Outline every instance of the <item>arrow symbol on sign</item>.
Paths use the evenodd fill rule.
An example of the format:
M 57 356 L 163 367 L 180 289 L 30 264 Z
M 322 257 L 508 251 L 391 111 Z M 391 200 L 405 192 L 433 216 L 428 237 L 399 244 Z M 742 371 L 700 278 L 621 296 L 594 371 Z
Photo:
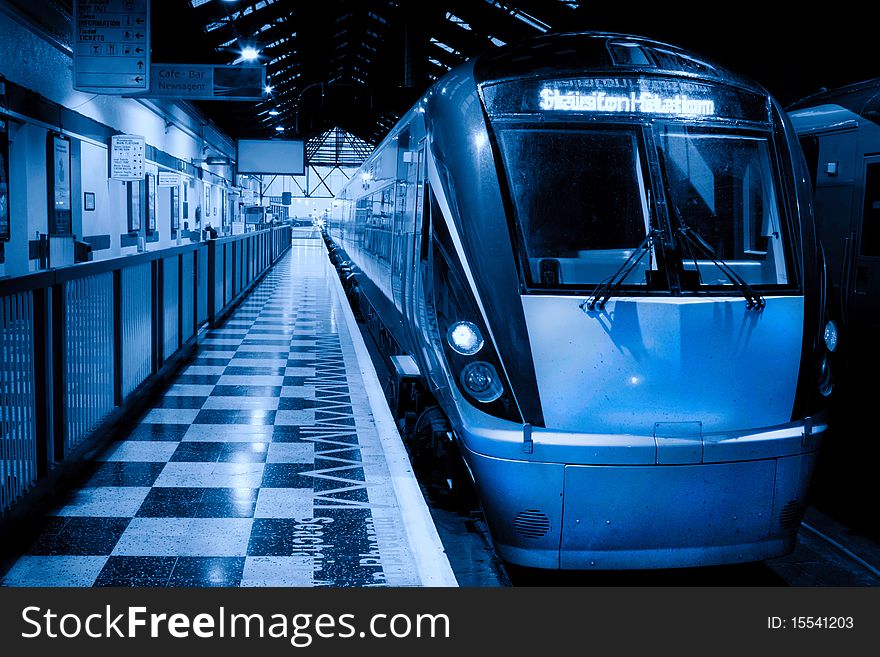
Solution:
M 139 54 L 143 52 L 143 49 L 139 47 L 138 46 L 135 50 L 135 52 Z
M 138 39 L 140 39 L 144 36 L 139 32 L 135 34 L 135 38 Z
M 145 64 L 141 61 L 138 61 L 137 63 L 137 67 L 140 69 L 142 69 L 144 65 Z
M 143 81 L 143 78 L 140 76 L 138 76 L 134 78 L 134 81 L 139 83 Z
M 139 25 L 144 23 L 144 19 L 139 17 L 136 19 L 136 23 L 139 24 Z

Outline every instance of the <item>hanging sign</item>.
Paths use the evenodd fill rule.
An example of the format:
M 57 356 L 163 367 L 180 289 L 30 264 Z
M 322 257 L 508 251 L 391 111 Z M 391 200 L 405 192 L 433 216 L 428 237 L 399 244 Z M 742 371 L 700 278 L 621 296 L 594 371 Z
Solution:
M 150 0 L 73 0 L 73 68 L 74 88 L 83 92 L 106 94 L 119 94 L 149 90 L 150 52 Z

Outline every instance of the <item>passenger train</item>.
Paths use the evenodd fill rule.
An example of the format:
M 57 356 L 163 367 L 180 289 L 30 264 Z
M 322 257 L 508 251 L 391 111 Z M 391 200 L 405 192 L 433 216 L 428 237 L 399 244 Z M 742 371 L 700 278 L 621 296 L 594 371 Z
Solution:
M 390 355 L 400 382 L 396 405 L 412 450 L 458 447 L 475 485 L 498 556 L 515 565 L 552 569 L 641 569 L 739 563 L 782 555 L 793 548 L 818 447 L 827 428 L 824 410 L 833 385 L 828 358 L 837 328 L 826 321 L 824 268 L 813 225 L 809 175 L 796 136 L 783 110 L 765 90 L 694 54 L 654 41 L 614 33 L 548 34 L 477 57 L 447 73 L 406 113 L 346 186 L 326 231 L 329 248 Z

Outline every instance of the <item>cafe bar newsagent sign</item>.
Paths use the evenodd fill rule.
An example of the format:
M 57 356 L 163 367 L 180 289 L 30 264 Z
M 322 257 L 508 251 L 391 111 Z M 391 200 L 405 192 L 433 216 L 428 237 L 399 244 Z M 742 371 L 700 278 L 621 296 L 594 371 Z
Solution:
M 168 97 L 195 100 L 259 100 L 264 97 L 266 84 L 266 65 L 248 66 L 181 64 L 152 64 L 150 71 L 150 91 L 146 94 L 130 94 L 139 96 Z

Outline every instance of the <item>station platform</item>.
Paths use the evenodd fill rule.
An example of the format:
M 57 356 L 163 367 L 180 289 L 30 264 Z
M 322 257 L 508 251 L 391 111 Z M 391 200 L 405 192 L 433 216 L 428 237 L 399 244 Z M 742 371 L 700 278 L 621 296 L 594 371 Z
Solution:
M 3 586 L 194 586 L 455 586 L 455 579 L 408 460 L 354 318 L 320 239 L 294 239 L 292 247 L 223 324 L 203 335 L 196 355 L 126 437 L 109 445 L 86 485 L 65 495 L 45 521 L 41 535 L 4 575 Z

